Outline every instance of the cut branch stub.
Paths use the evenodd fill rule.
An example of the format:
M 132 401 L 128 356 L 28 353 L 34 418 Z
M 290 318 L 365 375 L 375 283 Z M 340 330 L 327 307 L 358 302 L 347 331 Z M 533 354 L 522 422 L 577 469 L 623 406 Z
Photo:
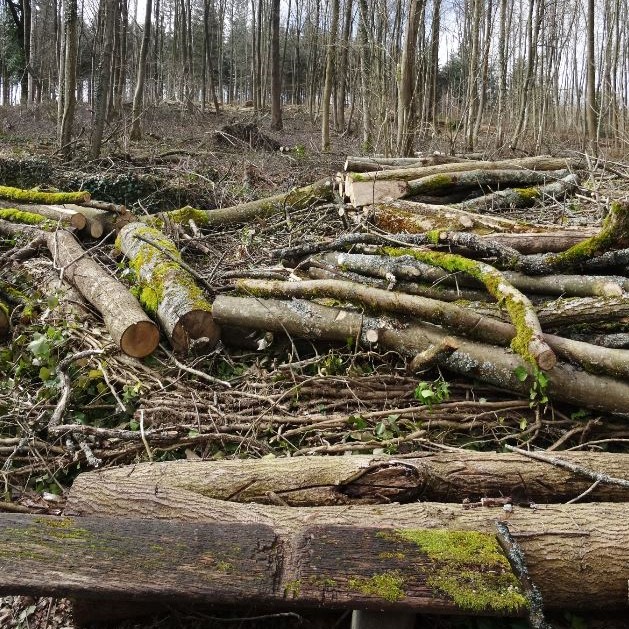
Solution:
M 124 353 L 137 358 L 145 357 L 155 350 L 159 342 L 159 331 L 155 323 L 148 318 L 137 301 L 122 284 L 115 279 L 90 257 L 69 232 L 59 230 L 47 236 L 47 244 L 57 265 L 62 268 L 63 277 L 75 285 L 81 293 L 100 313 L 114 341 Z
M 212 316 L 212 306 L 195 282 L 194 278 L 177 263 L 181 257 L 176 245 L 161 232 L 138 222 L 134 222 L 123 227 L 120 232 L 117 244 L 128 259 L 140 289 L 140 301 L 146 310 L 157 317 L 175 350 L 184 353 L 189 350 L 191 342 L 202 338 L 207 346 L 214 347 L 220 336 L 220 331 Z

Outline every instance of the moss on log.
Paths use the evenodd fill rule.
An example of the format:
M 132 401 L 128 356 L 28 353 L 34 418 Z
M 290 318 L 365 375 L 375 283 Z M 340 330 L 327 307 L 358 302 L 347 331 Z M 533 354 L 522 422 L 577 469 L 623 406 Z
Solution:
M 0 198 L 21 203 L 50 204 L 54 204 L 75 203 L 79 204 L 90 200 L 90 195 L 88 191 L 74 192 L 45 192 L 37 190 L 28 190 L 7 186 L 0 186 Z
M 382 252 L 391 256 L 409 255 L 420 261 L 439 267 L 451 273 L 462 272 L 481 282 L 492 296 L 507 310 L 516 332 L 510 347 L 525 360 L 545 371 L 552 369 L 557 361 L 554 353 L 543 338 L 543 333 L 533 306 L 527 297 L 511 285 L 500 271 L 485 263 L 469 259 L 459 255 L 430 251 L 423 251 L 407 248 L 382 247 Z
M 53 231 L 58 227 L 58 223 L 37 213 L 25 211 L 15 208 L 0 208 L 0 219 L 8 222 L 36 227 L 41 230 L 48 231 Z
M 206 343 L 213 347 L 219 339 L 220 331 L 212 317 L 212 306 L 196 283 L 194 279 L 179 263 L 181 256 L 175 244 L 159 230 L 139 222 L 126 224 L 122 229 L 117 240 L 117 245 L 128 259 L 130 268 L 133 270 L 139 291 L 139 298 L 142 305 L 150 314 L 155 315 L 168 337 L 174 349 L 179 352 L 188 352 L 192 340 L 206 339 Z
M 257 218 L 264 218 L 281 211 L 286 207 L 291 207 L 295 209 L 304 209 L 320 202 L 333 200 L 333 185 L 331 180 L 325 179 L 313 184 L 270 197 L 256 200 L 230 207 L 206 211 L 197 209 L 187 206 L 178 210 L 162 213 L 146 220 L 147 224 L 159 228 L 163 227 L 165 221 L 169 221 L 179 224 L 185 224 L 192 219 L 198 226 L 213 227 L 248 222 Z

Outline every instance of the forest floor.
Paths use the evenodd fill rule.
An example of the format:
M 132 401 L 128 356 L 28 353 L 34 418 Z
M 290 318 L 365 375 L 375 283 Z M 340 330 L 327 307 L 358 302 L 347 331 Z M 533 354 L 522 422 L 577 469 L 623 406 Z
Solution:
M 94 453 L 107 465 L 184 458 L 188 460 L 362 452 L 406 455 L 450 446 L 499 451 L 505 443 L 557 449 L 585 448 L 604 442 L 609 451 L 626 451 L 626 421 L 559 404 L 532 405 L 528 398 L 434 370 L 419 376 L 408 372 L 406 359 L 396 354 L 357 351 L 347 347 L 274 339 L 270 345 L 254 333 L 248 349 L 222 349 L 189 357 L 183 366 L 163 345 L 152 357 L 140 362 L 107 355 L 108 383 L 87 368 L 76 373 L 68 412 L 72 421 L 105 428 L 136 428 L 140 411 L 148 424 L 172 436 L 148 452 L 143 442 L 125 443 L 113 438 L 93 444 Z M 331 152 L 319 152 L 319 129 L 300 108 L 286 108 L 283 133 L 268 132 L 268 116 L 254 121 L 289 152 L 253 149 L 233 137 L 216 137 L 223 125 L 253 122 L 253 111 L 237 107 L 222 113 L 182 113 L 176 105 L 149 111 L 143 141 L 128 142 L 127 121 L 113 121 L 101 159 L 91 162 L 84 160 L 89 112 L 80 111 L 76 160 L 63 164 L 55 153 L 55 114 L 53 107 L 0 110 L 0 184 L 21 186 L 92 186 L 94 199 L 123 203 L 139 214 L 191 205 L 205 210 L 276 194 L 339 172 L 347 154 L 360 154 L 360 138 L 334 135 Z M 55 315 L 45 295 L 40 295 L 36 317 L 16 323 L 10 344 L 0 345 L 0 372 L 11 386 L 0 387 L 0 440 L 15 436 L 15 422 L 32 426 L 55 407 L 56 390 L 40 378 L 42 362 L 33 360 L 33 334 L 46 338 L 51 369 L 65 355 L 86 347 L 107 346 L 107 332 L 96 316 L 75 322 Z M 210 231 L 179 244 L 185 259 L 219 291 L 230 290 L 232 272 L 245 267 L 269 267 L 271 249 L 337 235 L 346 229 L 335 208 L 277 216 L 248 226 Z M 11 501 L 33 513 L 61 513 L 65 493 L 84 464 L 58 443 L 33 441 L 27 453 L 10 456 L 0 447 L 3 490 Z M 243 608 L 235 614 L 224 610 L 202 611 L 174 610 L 169 617 L 142 623 L 127 622 L 119 628 L 276 627 L 349 627 L 347 613 L 305 613 L 251 620 L 266 612 Z M 68 600 L 6 597 L 0 600 L 0 629 L 74 629 Z M 595 199 L 576 213 L 565 208 L 526 210 L 529 220 L 553 223 L 559 211 L 574 224 L 594 224 L 602 217 Z M 421 626 L 439 628 L 525 627 L 522 621 L 426 617 Z M 629 627 L 627 619 L 562 613 L 552 618 L 555 627 Z M 105 241 L 92 253 L 116 275 L 122 272 Z M 440 393 L 430 408 L 420 403 L 415 395 L 420 379 Z M 420 148 L 425 151 L 448 150 L 449 139 L 437 135 Z M 189 368 L 230 383 L 230 389 L 198 378 Z M 429 429 L 420 442 L 411 437 L 420 421 Z M 202 423 L 216 425 L 211 437 L 198 429 Z M 322 428 L 316 425 L 323 417 L 340 419 Z M 567 141 L 562 148 L 578 150 Z

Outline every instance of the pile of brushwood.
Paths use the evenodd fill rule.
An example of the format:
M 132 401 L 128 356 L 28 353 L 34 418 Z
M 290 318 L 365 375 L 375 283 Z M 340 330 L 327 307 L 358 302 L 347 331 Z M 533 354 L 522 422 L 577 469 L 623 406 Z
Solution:
M 86 192 L 45 192 L 0 186 L 0 462 L 5 486 L 3 511 L 61 513 L 65 492 L 79 470 L 142 460 L 249 458 L 349 453 L 399 456 L 456 449 L 494 450 L 523 445 L 551 450 L 622 450 L 629 436 L 629 167 L 620 163 L 594 162 L 582 156 L 565 158 L 535 157 L 490 162 L 435 155 L 408 159 L 348 158 L 344 173 L 276 196 L 209 211 L 189 207 L 141 217 L 121 205 L 94 202 Z M 626 461 L 613 471 L 627 475 Z M 287 505 L 270 487 L 268 494 Z

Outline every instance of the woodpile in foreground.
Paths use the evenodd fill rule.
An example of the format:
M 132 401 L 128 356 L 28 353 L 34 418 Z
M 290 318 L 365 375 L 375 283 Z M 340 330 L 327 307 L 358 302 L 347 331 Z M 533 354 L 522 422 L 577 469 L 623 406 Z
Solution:
M 0 214 L 0 335 L 7 350 L 0 357 L 7 376 L 0 400 L 10 421 L 0 424 L 0 463 L 13 485 L 50 473 L 72 479 L 81 467 L 104 467 L 102 471 L 77 475 L 63 519 L 32 517 L 33 512 L 61 515 L 61 509 L 18 490 L 0 509 L 17 515 L 1 519 L 3 590 L 85 596 L 97 586 L 92 568 L 70 562 L 61 542 L 93 550 L 102 600 L 266 603 L 277 608 L 316 606 L 355 609 L 356 627 L 367 626 L 366 612 L 536 615 L 535 585 L 547 609 L 620 609 L 626 605 L 628 455 L 622 453 L 629 407 L 629 204 L 607 171 L 584 172 L 581 161 L 546 157 L 484 162 L 430 155 L 413 161 L 350 158 L 339 188 L 328 180 L 229 208 L 203 211 L 188 207 L 143 218 L 118 207 L 102 207 L 103 242 L 92 242 L 85 197 L 56 198 L 11 191 Z M 555 453 L 535 462 L 528 453 L 470 453 L 465 446 L 502 451 L 512 446 L 593 450 Z M 189 461 L 111 469 L 108 464 L 153 460 L 171 451 Z M 479 562 L 439 554 L 434 548 L 454 545 L 475 549 Z M 477 584 L 469 573 L 498 575 L 480 598 L 469 595 Z M 276 455 L 291 454 L 277 460 L 202 462 L 205 458 Z M 618 189 L 588 194 L 594 181 Z M 343 453 L 363 456 L 318 458 L 303 455 Z M 38 575 L 55 573 L 45 588 Z M 525 557 L 524 571 L 518 569 L 518 552 Z

